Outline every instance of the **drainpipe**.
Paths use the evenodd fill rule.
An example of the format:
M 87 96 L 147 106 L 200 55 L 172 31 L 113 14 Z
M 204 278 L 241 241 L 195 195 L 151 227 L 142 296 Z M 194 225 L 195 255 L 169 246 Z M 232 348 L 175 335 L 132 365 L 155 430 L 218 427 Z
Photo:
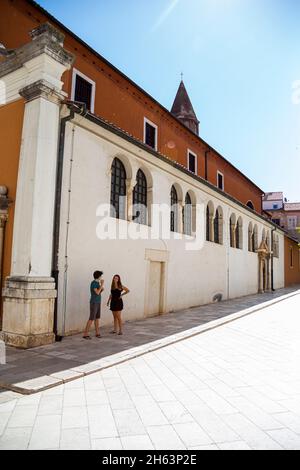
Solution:
M 274 257 L 274 244 L 273 235 L 276 230 L 275 226 L 271 231 L 271 290 L 274 291 L 275 291 L 274 286 L 274 271 L 273 267 L 274 267 L 273 261 Z
M 74 118 L 75 113 L 72 108 L 69 115 L 61 119 L 60 124 L 57 167 L 56 180 L 55 202 L 54 217 L 54 222 L 52 266 L 52 276 L 55 281 L 55 287 L 58 291 L 58 275 L 59 277 L 58 260 L 59 239 L 60 231 L 60 217 L 61 199 L 62 187 L 63 165 L 64 154 L 65 138 L 66 123 Z M 54 320 L 53 331 L 55 335 L 55 341 L 61 341 L 62 337 L 57 334 L 57 296 L 55 300 L 54 311 Z
M 53 249 L 52 253 L 52 277 L 54 278 L 56 290 L 58 291 L 58 279 L 59 275 L 58 262 L 59 240 L 60 234 L 60 221 L 61 205 L 62 185 L 64 154 L 65 138 L 66 124 L 74 118 L 76 108 L 81 110 L 80 114 L 87 114 L 86 106 L 82 103 L 72 102 L 74 103 L 69 103 L 70 111 L 69 115 L 61 119 L 60 124 L 58 148 L 58 156 L 56 178 L 55 204 L 54 213 Z M 55 341 L 61 341 L 63 337 L 57 334 L 57 309 L 58 307 L 57 303 L 58 295 L 55 300 L 54 311 L 54 318 L 53 331 L 55 335 Z

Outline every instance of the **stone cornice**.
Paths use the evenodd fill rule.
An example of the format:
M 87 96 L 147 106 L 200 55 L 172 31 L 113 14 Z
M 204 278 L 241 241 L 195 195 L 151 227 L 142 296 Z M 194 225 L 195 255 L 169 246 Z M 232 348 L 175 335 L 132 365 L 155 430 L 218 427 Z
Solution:
M 67 95 L 63 92 L 55 87 L 51 84 L 45 80 L 39 80 L 23 88 L 18 93 L 28 102 L 38 98 L 42 97 L 57 104 L 64 100 Z
M 64 66 L 68 69 L 71 67 L 75 59 L 74 55 L 63 48 L 64 35 L 57 30 L 52 25 L 46 23 L 31 31 L 32 41 L 12 51 L 0 65 L 0 78 L 11 73 L 20 68 L 29 61 L 42 54 L 46 54 Z

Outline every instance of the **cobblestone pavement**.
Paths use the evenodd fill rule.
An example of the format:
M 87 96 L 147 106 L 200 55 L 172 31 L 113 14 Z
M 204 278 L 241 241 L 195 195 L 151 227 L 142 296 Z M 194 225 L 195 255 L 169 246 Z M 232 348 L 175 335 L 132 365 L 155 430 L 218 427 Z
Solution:
M 12 392 L 4 392 L 8 401 L 0 405 L 0 449 L 170 449 L 300 449 L 300 296 L 296 295 L 232 322 L 99 372 L 30 396 L 21 396 Z
M 142 320 L 125 323 L 124 333 L 122 337 L 108 334 L 111 328 L 102 328 L 102 339 L 94 338 L 90 341 L 82 339 L 82 334 L 64 338 L 62 342 L 29 350 L 20 350 L 10 347 L 6 347 L 6 365 L 0 365 L 0 386 L 12 386 L 16 391 L 41 390 L 51 385 L 57 385 L 70 378 L 79 377 L 89 370 L 98 370 L 102 368 L 98 366 L 97 361 L 134 348 L 180 333 L 197 326 L 205 324 L 251 307 L 257 306 L 267 301 L 273 300 L 281 296 L 296 291 L 296 287 L 281 289 L 269 293 L 253 295 L 231 300 L 183 310 Z

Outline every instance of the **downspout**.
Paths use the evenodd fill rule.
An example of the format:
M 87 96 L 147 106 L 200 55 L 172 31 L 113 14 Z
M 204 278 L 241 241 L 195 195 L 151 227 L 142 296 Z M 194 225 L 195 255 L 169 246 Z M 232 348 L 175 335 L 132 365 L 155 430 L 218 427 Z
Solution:
M 55 287 L 58 292 L 58 279 L 59 275 L 58 260 L 59 243 L 60 229 L 61 196 L 62 194 L 62 185 L 63 167 L 64 155 L 65 137 L 66 123 L 74 118 L 75 114 L 74 109 L 71 107 L 69 115 L 61 119 L 60 124 L 59 138 L 58 149 L 58 156 L 56 178 L 55 204 L 54 213 L 54 230 L 53 234 L 52 269 L 52 276 L 55 281 Z M 57 334 L 57 318 L 58 298 L 57 296 L 55 300 L 54 311 L 54 316 L 53 331 L 55 335 L 55 341 L 61 341 L 62 337 Z
M 55 206 L 54 211 L 54 224 L 53 239 L 52 262 L 52 276 L 55 281 L 55 287 L 58 294 L 58 281 L 59 275 L 58 257 L 59 249 L 60 227 L 61 202 L 62 192 L 63 167 L 64 159 L 65 136 L 66 126 L 67 122 L 72 120 L 75 116 L 75 112 L 85 115 L 87 112 L 86 105 L 83 103 L 69 102 L 68 104 L 70 111 L 69 115 L 61 119 L 60 124 L 58 147 L 58 156 L 56 176 Z M 58 295 L 55 300 L 54 310 L 53 333 L 54 331 L 56 341 L 61 341 L 63 337 L 58 334 Z

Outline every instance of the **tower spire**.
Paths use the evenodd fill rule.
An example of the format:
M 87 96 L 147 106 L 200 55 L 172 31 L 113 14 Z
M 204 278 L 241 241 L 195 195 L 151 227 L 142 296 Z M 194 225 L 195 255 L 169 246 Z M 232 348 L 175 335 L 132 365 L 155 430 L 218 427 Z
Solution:
M 199 120 L 198 120 L 187 92 L 185 86 L 183 82 L 183 74 L 181 71 L 181 81 L 178 88 L 176 96 L 171 109 L 171 113 L 185 125 L 196 134 L 199 135 Z

